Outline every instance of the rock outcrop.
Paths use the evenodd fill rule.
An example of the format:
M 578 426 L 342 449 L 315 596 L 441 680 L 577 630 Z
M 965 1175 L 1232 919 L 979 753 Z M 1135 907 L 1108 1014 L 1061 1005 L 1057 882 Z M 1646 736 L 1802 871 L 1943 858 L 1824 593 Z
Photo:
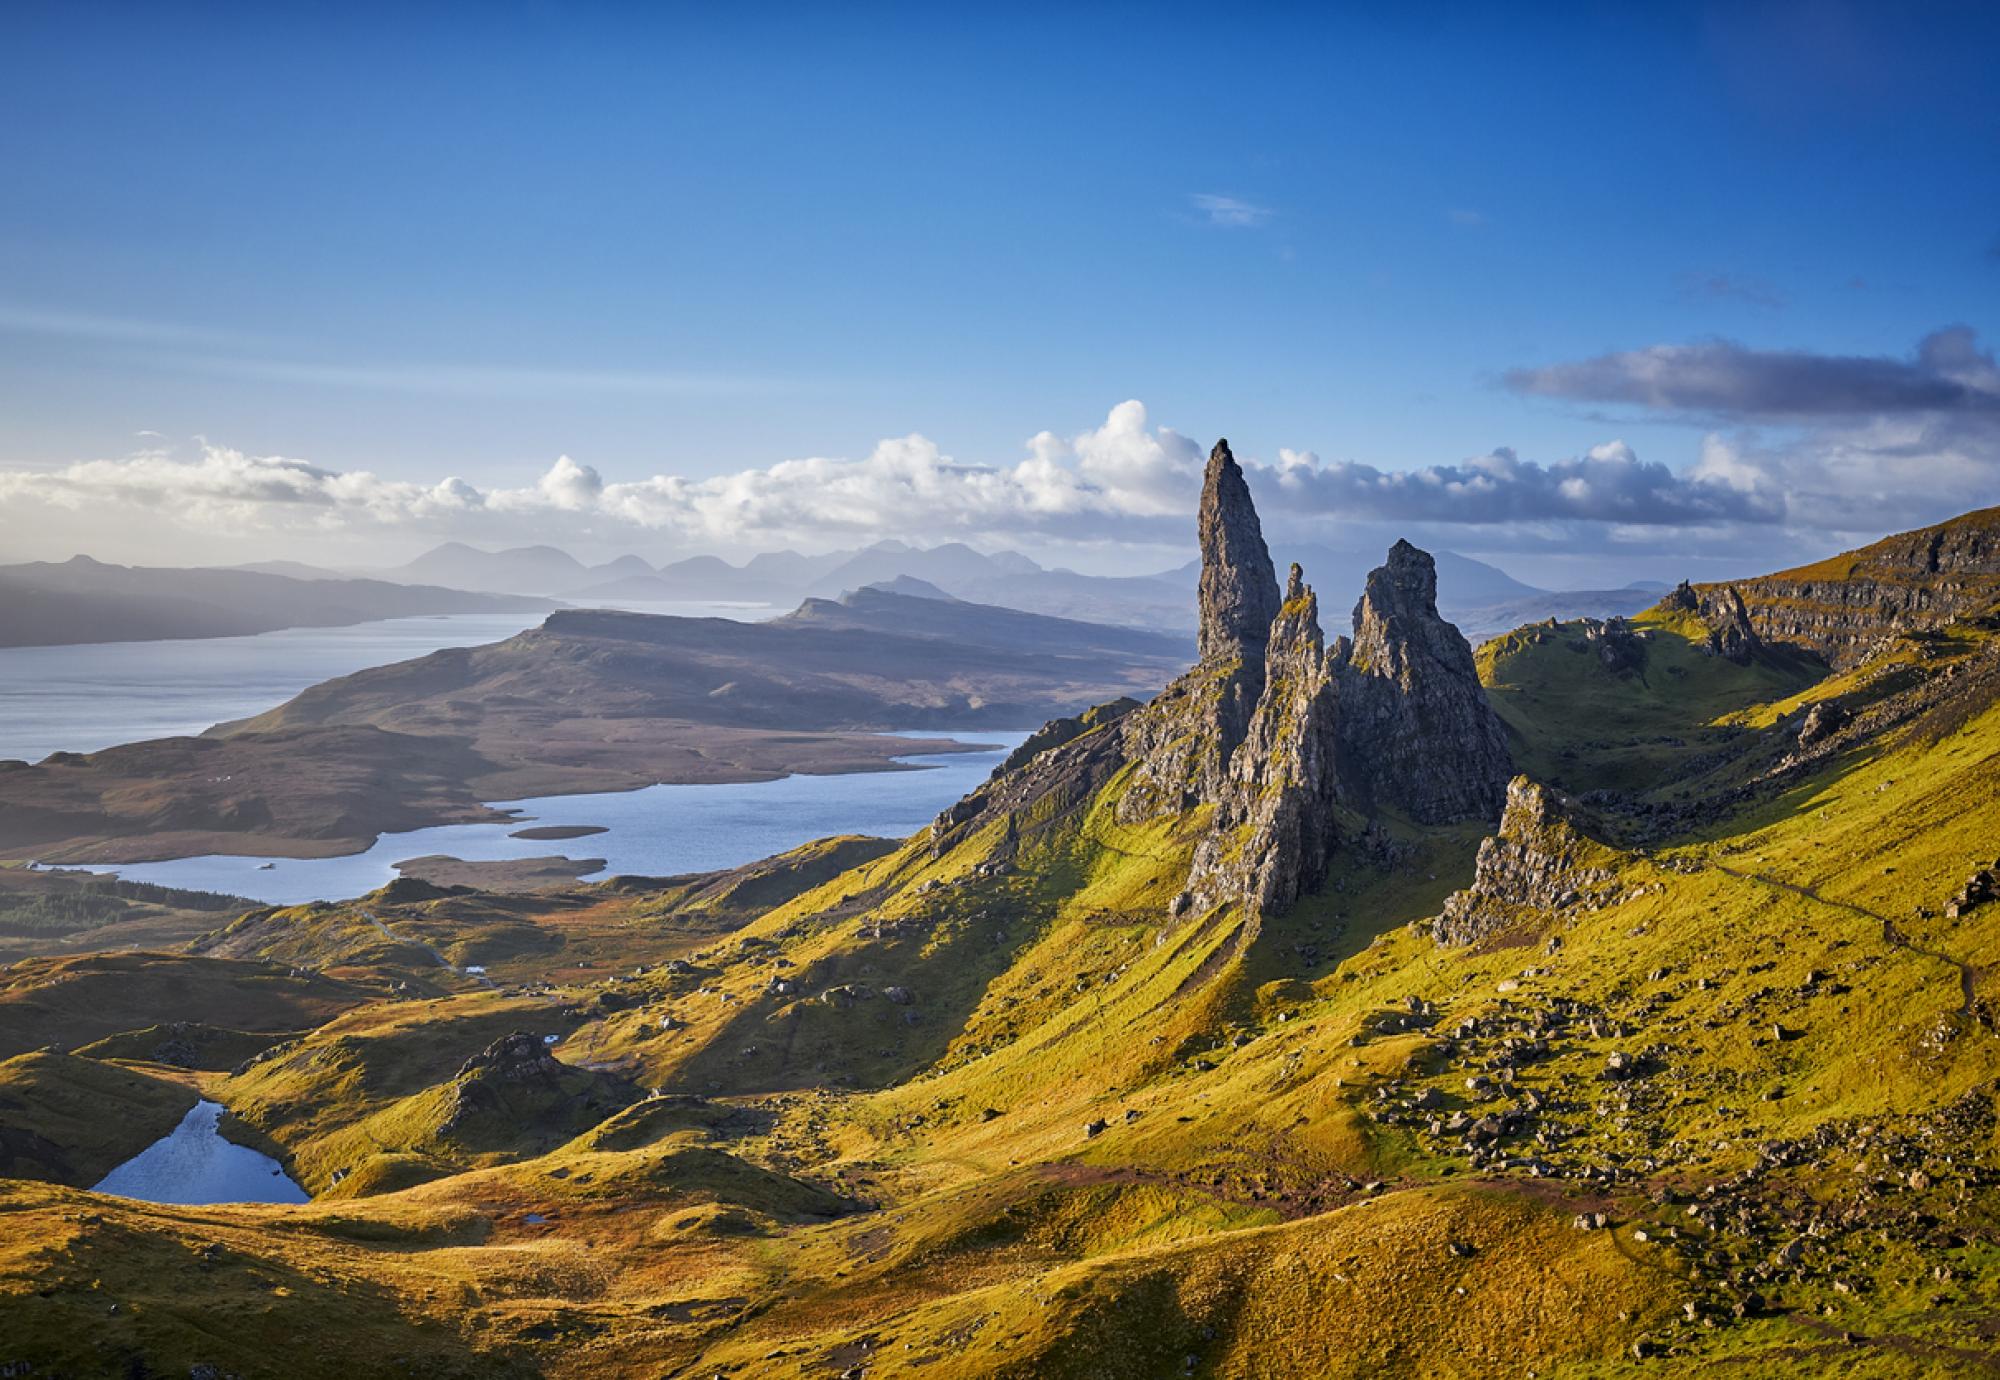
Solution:
M 1683 579 L 1661 602 L 1660 607 L 1668 611 L 1693 615 L 1705 625 L 1707 632 L 1703 647 L 1708 654 L 1720 656 L 1746 666 L 1764 646 L 1751 618 L 1740 589 L 1732 585 L 1712 585 L 1697 587 Z
M 1016 770 L 1041 753 L 1069 742 L 1089 731 L 1120 718 L 1139 707 L 1139 702 L 1127 697 L 1095 706 L 1078 716 L 1057 718 L 1047 722 L 1010 753 L 991 775 L 996 779 Z
M 941 856 L 995 820 L 1005 826 L 993 862 L 1008 862 L 1026 837 L 1057 826 L 1074 811 L 1084 807 L 1129 759 L 1126 728 L 1143 713 L 1125 699 L 1097 707 L 1076 718 L 1053 721 L 1028 741 L 1044 740 L 1034 753 L 1015 752 L 981 786 L 939 814 L 929 828 L 933 856 Z
M 1748 665 L 1762 648 L 1762 643 L 1751 621 L 1741 592 L 1733 585 L 1705 592 L 1700 603 L 1700 614 L 1709 629 L 1706 647 L 1709 652 L 1741 665 Z
M 1553 790 L 1519 775 L 1508 784 L 1499 833 L 1481 841 L 1473 885 L 1448 897 L 1442 912 L 1432 923 L 1433 937 L 1442 944 L 1471 944 L 1525 920 L 1542 920 L 1574 906 L 1599 904 L 1609 898 L 1615 879 L 1602 862 L 1609 854 L 1578 826 L 1584 818 L 1575 803 Z
M 442 1099 L 435 1135 L 464 1150 L 484 1150 L 554 1143 L 600 1121 L 605 1114 L 634 1100 L 637 1091 L 618 1077 L 562 1063 L 551 1054 L 543 1037 L 517 1030 L 495 1040 L 482 1051 L 465 1060 L 455 1077 L 440 1090 Z
M 937 817 L 930 835 L 939 856 L 1005 816 L 1001 857 L 1021 845 L 1023 831 L 1066 818 L 1129 766 L 1115 809 L 1124 824 L 1180 815 L 1205 828 L 1175 914 L 1237 904 L 1253 918 L 1283 910 L 1323 882 L 1332 854 L 1347 841 L 1371 861 L 1394 855 L 1393 843 L 1369 814 L 1388 808 L 1420 823 L 1497 819 L 1511 766 L 1502 726 L 1485 699 L 1469 645 L 1437 612 L 1435 564 L 1429 555 L 1398 541 L 1355 610 L 1353 636 L 1326 647 L 1315 596 L 1296 565 L 1281 597 L 1248 488 L 1226 442 L 1218 442 L 1208 464 L 1200 510 L 1200 661 L 1147 705 L 1120 714 L 1051 722 L 980 789 Z
M 560 1077 L 567 1070 L 548 1050 L 542 1039 L 529 1032 L 515 1031 L 497 1039 L 482 1051 L 467 1058 L 456 1073 L 459 1079 L 495 1080 L 505 1083 L 527 1083 Z
M 1198 539 L 1203 561 L 1199 584 L 1199 658 L 1205 664 L 1221 665 L 1239 661 L 1261 675 L 1265 650 L 1279 606 L 1275 572 L 1248 487 L 1225 439 L 1216 442 L 1206 469 L 1198 520 Z
M 1335 817 L 1341 794 L 1336 762 L 1338 747 L 1338 695 L 1317 615 L 1317 599 L 1294 563 L 1281 609 L 1269 632 L 1264 689 L 1243 740 L 1230 761 L 1228 791 L 1219 806 L 1212 831 L 1198 848 L 1189 883 L 1190 900 L 1204 904 L 1239 898 L 1255 912 L 1281 912 L 1321 881 L 1338 839 Z
M 1130 822 L 1219 802 L 1228 791 L 1229 761 L 1243 737 L 1264 688 L 1268 642 L 1280 605 L 1274 571 L 1247 484 L 1225 441 L 1218 441 L 1208 462 L 1200 506 L 1199 664 L 1172 684 L 1131 721 L 1128 731 L 1132 758 L 1139 766 L 1138 778 L 1120 803 L 1120 818 Z
M 1354 641 L 1335 645 L 1341 708 L 1341 774 L 1374 805 L 1397 807 L 1422 824 L 1498 817 L 1512 767 L 1503 727 L 1485 698 L 1469 644 L 1437 611 L 1434 558 L 1405 541 L 1397 541 L 1384 565 L 1371 573 L 1354 614 Z
M 1748 625 L 1763 643 L 1788 645 L 1811 651 L 1838 669 L 1851 668 L 1895 635 L 1936 626 L 1992 605 L 2000 596 L 2000 507 L 1965 514 L 1942 524 L 1888 537 L 1867 547 L 1807 566 L 1736 583 Z M 1719 587 L 1700 586 L 1706 618 L 1707 600 Z
M 1837 698 L 1813 703 L 1805 714 L 1797 736 L 1797 743 L 1802 748 L 1810 747 L 1832 736 L 1848 724 L 1852 716 Z

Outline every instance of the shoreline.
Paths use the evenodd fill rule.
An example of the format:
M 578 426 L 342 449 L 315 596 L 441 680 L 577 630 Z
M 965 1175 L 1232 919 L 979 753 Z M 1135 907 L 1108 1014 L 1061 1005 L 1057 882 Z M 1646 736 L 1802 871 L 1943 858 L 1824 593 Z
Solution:
M 907 735 L 890 731 L 828 732 L 764 730 L 772 740 L 805 739 L 816 745 L 858 750 L 885 745 L 899 750 L 876 757 L 813 758 L 786 770 L 731 769 L 732 765 L 704 757 L 705 771 L 666 771 L 649 780 L 626 773 L 607 781 L 603 772 L 585 768 L 528 768 L 493 774 L 530 789 L 471 802 L 394 802 L 400 818 L 366 834 L 307 836 L 228 830 L 182 830 L 127 834 L 80 835 L 3 860 L 37 868 L 111 869 L 208 857 L 262 858 L 276 862 L 324 860 L 365 854 L 387 836 L 446 826 L 529 824 L 516 801 L 596 794 L 626 794 L 661 785 L 707 786 L 758 784 L 802 776 L 821 777 L 935 770 L 937 764 L 915 764 L 909 758 L 992 752 L 997 744 L 977 741 L 981 730 L 922 730 Z M 988 733 L 1010 735 L 1032 730 L 989 728 Z M 478 791 L 478 777 L 463 785 L 463 790 Z M 965 735 L 931 737 L 936 732 Z

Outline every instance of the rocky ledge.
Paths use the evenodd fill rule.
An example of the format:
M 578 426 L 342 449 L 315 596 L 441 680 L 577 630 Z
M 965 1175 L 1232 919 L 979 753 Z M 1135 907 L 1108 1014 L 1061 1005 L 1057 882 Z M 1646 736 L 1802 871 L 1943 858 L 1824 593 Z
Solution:
M 1433 937 L 1440 943 L 1456 945 L 1475 943 L 1525 920 L 1543 921 L 1572 908 L 1593 908 L 1612 899 L 1615 877 L 1606 865 L 1610 851 L 1578 827 L 1588 819 L 1573 800 L 1522 775 L 1509 782 L 1499 833 L 1481 841 L 1473 885 L 1450 896 L 1432 926 Z

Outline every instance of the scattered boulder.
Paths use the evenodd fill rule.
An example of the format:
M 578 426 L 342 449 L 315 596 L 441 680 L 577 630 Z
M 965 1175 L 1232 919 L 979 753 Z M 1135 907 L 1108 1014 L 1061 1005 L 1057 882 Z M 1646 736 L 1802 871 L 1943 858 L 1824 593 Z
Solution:
M 1802 748 L 1809 747 L 1833 735 L 1850 722 L 1851 716 L 1838 700 L 1828 700 L 1813 704 L 1806 712 L 1797 737 L 1797 743 Z
M 1945 915 L 1949 918 L 1960 918 L 1974 909 L 1991 901 L 2000 895 L 2000 861 L 1995 866 L 1974 872 L 1954 895 L 1945 904 Z

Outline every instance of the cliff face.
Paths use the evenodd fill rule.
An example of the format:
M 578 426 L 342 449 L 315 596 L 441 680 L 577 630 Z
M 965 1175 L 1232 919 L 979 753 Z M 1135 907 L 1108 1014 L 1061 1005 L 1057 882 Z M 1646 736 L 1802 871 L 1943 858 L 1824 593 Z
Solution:
M 1138 777 L 1120 804 L 1120 817 L 1129 822 L 1217 803 L 1227 796 L 1231 758 L 1243 739 L 1265 686 L 1268 646 L 1279 603 L 1274 571 L 1247 485 L 1226 441 L 1218 441 L 1207 464 L 1198 525 L 1202 568 L 1199 585 L 1199 664 L 1160 693 L 1128 726 L 1128 744 Z
M 1736 584 L 1748 623 L 1763 642 L 1788 644 L 1812 651 L 1841 670 L 1858 663 L 1887 637 L 1943 623 L 2000 600 L 2000 507 L 1964 515 L 1937 526 L 1900 534 L 1830 560 Z M 1696 586 L 1706 613 L 1711 598 L 1723 587 Z
M 1256 911 L 1283 911 L 1321 880 L 1338 841 L 1335 814 L 1343 793 L 1337 770 L 1339 698 L 1317 616 L 1317 599 L 1294 563 L 1284 599 L 1269 635 L 1263 691 L 1240 746 L 1230 758 L 1229 779 L 1210 834 L 1197 851 L 1189 887 L 1190 899 L 1204 904 L 1239 898 Z
M 1424 824 L 1498 816 L 1512 764 L 1502 726 L 1485 699 L 1469 644 L 1437 611 L 1435 563 L 1430 555 L 1399 540 L 1383 566 L 1372 572 L 1355 610 L 1352 646 L 1336 646 L 1341 706 L 1341 773 L 1378 806 L 1394 806 Z

